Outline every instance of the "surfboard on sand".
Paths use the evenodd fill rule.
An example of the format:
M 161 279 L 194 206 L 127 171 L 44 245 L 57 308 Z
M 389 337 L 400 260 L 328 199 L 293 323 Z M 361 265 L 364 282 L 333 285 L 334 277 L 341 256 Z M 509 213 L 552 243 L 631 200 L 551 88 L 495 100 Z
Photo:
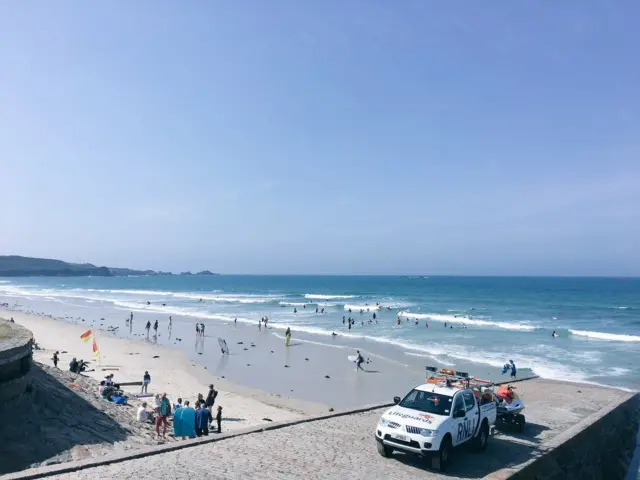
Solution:
M 225 340 L 221 338 L 218 338 L 218 342 L 221 349 L 221 352 L 224 354 L 229 354 L 229 349 Z
M 349 361 L 354 362 L 356 362 L 358 358 L 358 356 L 356 355 L 352 355 L 347 357 Z

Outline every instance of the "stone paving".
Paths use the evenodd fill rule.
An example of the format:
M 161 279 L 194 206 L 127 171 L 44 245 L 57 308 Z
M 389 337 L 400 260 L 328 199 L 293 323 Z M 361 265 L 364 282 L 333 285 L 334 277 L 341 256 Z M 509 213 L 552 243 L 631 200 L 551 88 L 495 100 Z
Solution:
M 536 454 L 542 445 L 589 415 L 598 411 L 619 396 L 620 392 L 583 385 L 575 385 L 556 382 L 531 381 L 523 383 L 520 391 L 528 400 L 528 423 L 524 433 L 506 432 L 498 433 L 491 438 L 487 450 L 479 455 L 464 448 L 456 451 L 450 472 L 444 476 L 432 470 L 426 460 L 396 452 L 389 460 L 377 454 L 374 437 L 374 430 L 383 409 L 300 424 L 276 430 L 250 434 L 139 459 L 130 460 L 53 477 L 65 480 L 107 478 L 129 479 L 160 478 L 187 479 L 205 478 L 226 479 L 404 479 L 481 478 L 499 469 L 522 464 Z

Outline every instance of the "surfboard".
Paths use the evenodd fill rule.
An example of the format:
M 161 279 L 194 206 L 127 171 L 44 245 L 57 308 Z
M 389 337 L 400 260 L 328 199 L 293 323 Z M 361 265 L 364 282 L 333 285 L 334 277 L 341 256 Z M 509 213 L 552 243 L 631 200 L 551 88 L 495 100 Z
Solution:
M 349 361 L 354 362 L 356 362 L 358 358 L 358 356 L 356 355 L 352 355 L 347 357 Z
M 221 352 L 224 354 L 229 354 L 229 350 L 227 344 L 225 340 L 221 338 L 218 338 L 218 342 L 221 349 Z

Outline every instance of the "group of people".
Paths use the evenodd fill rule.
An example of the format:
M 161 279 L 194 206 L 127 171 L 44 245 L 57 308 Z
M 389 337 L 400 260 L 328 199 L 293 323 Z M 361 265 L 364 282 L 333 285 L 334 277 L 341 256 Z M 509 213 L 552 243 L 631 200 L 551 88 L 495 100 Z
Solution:
M 205 327 L 204 323 L 196 323 L 195 328 L 197 337 L 198 336 L 204 337 L 205 333 Z
M 167 422 L 172 417 L 174 436 L 178 438 L 194 438 L 208 435 L 215 419 L 217 429 L 217 433 L 221 433 L 222 413 L 222 406 L 218 406 L 214 417 L 213 411 L 218 392 L 213 385 L 209 385 L 209 391 L 206 398 L 199 393 L 193 408 L 189 400 L 184 401 L 180 398 L 172 405 L 165 392 L 154 396 L 154 403 L 151 408 L 146 401 L 137 410 L 137 421 L 154 424 L 156 433 L 160 437 L 166 438 Z M 159 430 L 162 425 L 162 434 Z

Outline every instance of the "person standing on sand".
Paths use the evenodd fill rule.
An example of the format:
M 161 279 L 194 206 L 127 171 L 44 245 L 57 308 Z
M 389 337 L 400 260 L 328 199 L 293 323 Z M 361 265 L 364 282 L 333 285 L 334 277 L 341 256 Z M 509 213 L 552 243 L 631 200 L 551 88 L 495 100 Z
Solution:
M 55 368 L 57 368 L 58 363 L 59 359 L 58 357 L 59 353 L 57 350 L 53 355 L 52 360 Z
M 260 333 L 262 329 L 262 320 L 260 320 L 258 324 L 258 329 Z
M 201 336 L 205 337 L 205 325 L 206 324 L 202 323 L 200 325 Z
M 196 323 L 195 327 L 196 331 L 196 335 L 199 336 L 200 334 L 200 328 L 199 323 Z
M 217 433 L 221 433 L 221 429 L 222 411 L 222 406 L 218 406 L 216 417 L 216 419 L 218 431 Z
M 516 379 L 516 366 L 512 359 L 511 361 L 510 359 L 511 373 L 511 377 L 512 379 Z
M 170 315 L 169 320 L 169 329 L 171 329 L 172 325 L 172 318 Z
M 203 404 L 196 408 L 196 434 L 198 437 L 203 436 L 209 436 L 209 425 L 213 420 L 210 410 Z
M 171 406 L 169 401 L 166 397 L 166 393 L 162 393 L 160 397 L 159 411 L 156 420 L 156 435 L 160 436 L 159 428 L 162 423 L 163 429 L 162 437 L 166 438 L 167 421 L 167 417 L 171 414 Z
M 148 372 L 149 371 L 145 371 L 143 378 L 142 388 L 141 393 L 145 393 L 144 394 L 148 393 L 148 386 L 151 380 L 151 378 Z
M 147 321 L 146 325 L 145 329 L 146 327 L 147 336 L 149 336 L 149 332 L 151 327 L 151 322 L 149 321 Z
M 158 320 L 156 319 L 154 323 L 154 327 L 153 325 L 154 331 L 154 335 L 157 335 L 158 325 Z
M 211 412 L 213 406 L 215 402 L 215 400 L 219 392 L 215 390 L 213 384 L 209 384 L 209 391 L 207 397 L 205 401 L 206 406 Z

